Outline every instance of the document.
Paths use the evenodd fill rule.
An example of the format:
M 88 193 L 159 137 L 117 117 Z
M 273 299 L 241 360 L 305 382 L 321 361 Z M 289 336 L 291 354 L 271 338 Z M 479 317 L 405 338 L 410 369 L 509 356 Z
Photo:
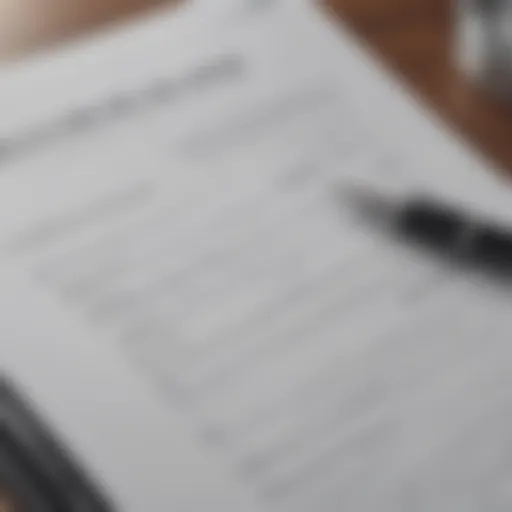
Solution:
M 121 35 L 89 52 L 66 50 L 47 62 L 16 66 L 0 78 L 0 255 L 0 369 L 17 380 L 65 443 L 102 485 L 117 510 L 131 512 L 359 511 L 503 511 L 512 505 L 510 461 L 512 422 L 510 291 L 506 288 L 397 243 L 361 224 L 338 191 L 354 179 L 434 193 L 502 219 L 512 219 L 512 200 L 492 167 L 435 119 L 355 41 L 311 7 L 269 2 L 259 15 L 213 38 L 191 28 L 157 32 L 141 28 L 149 36 Z

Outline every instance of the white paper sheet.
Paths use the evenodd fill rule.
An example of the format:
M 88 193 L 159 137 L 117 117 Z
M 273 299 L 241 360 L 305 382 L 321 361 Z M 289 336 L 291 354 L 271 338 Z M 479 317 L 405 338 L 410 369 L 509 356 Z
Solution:
M 502 510 L 511 504 L 508 467 L 511 410 L 508 290 L 442 264 L 362 227 L 334 193 L 333 183 L 353 178 L 429 189 L 492 215 L 511 218 L 511 198 L 480 160 L 430 118 L 347 37 L 337 33 L 317 11 L 275 5 L 242 27 L 216 39 L 192 34 L 169 33 L 163 52 L 160 37 L 103 53 L 99 44 L 94 55 L 63 59 L 4 75 L 0 84 L 0 133 L 4 136 L 0 180 L 0 242 L 3 268 L 0 292 L 0 359 L 4 370 L 18 378 L 77 454 L 103 482 L 122 511 L 299 511 Z

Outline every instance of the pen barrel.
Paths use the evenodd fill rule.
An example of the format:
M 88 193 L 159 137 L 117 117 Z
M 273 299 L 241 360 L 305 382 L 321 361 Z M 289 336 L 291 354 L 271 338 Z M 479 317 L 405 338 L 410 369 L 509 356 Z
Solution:
M 469 255 L 472 261 L 485 267 L 486 268 L 502 275 L 512 275 L 512 232 L 491 225 L 487 226 L 483 225 L 476 228 L 473 238 L 470 242 L 468 247 Z
M 397 227 L 399 233 L 409 239 L 439 251 L 454 251 L 457 249 L 461 235 L 465 227 L 465 219 L 456 211 L 440 206 L 433 206 L 429 201 L 415 200 L 406 205 L 399 216 Z
M 455 57 L 458 66 L 467 77 L 498 99 L 512 102 L 512 0 L 457 0 L 456 6 L 455 23 L 456 28 Z
M 434 206 L 430 203 L 419 200 L 412 202 L 405 207 L 399 217 L 398 226 L 398 231 L 407 238 L 438 252 L 455 256 L 460 261 L 476 265 L 488 271 L 502 275 L 512 275 L 512 231 L 505 227 L 473 219 L 462 212 L 442 206 Z

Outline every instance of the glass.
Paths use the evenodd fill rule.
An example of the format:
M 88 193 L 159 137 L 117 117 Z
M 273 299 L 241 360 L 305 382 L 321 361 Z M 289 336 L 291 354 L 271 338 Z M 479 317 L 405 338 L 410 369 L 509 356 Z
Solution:
M 512 0 L 457 0 L 456 25 L 456 59 L 463 72 L 482 87 L 500 99 L 512 101 Z

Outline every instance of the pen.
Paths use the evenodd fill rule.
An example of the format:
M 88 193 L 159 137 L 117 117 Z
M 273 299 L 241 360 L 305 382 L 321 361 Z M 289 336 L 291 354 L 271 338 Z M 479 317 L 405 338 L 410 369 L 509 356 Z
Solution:
M 109 512 L 114 510 L 96 487 L 96 483 L 92 481 L 72 455 L 53 434 L 34 409 L 33 405 L 30 401 L 10 378 L 0 375 L 0 512 Z
M 405 240 L 442 254 L 453 257 L 460 261 L 476 265 L 486 271 L 502 275 L 512 275 L 512 226 L 500 225 L 460 208 L 443 203 L 426 195 L 419 195 L 407 197 L 397 197 L 384 191 L 365 187 L 355 187 L 351 186 L 343 190 L 345 197 L 348 193 L 352 204 L 364 218 L 391 231 Z

